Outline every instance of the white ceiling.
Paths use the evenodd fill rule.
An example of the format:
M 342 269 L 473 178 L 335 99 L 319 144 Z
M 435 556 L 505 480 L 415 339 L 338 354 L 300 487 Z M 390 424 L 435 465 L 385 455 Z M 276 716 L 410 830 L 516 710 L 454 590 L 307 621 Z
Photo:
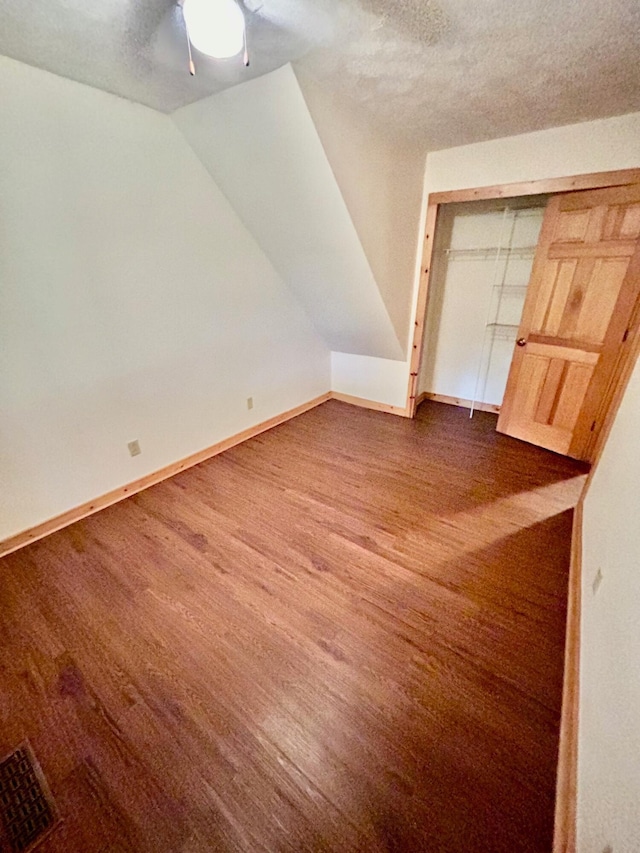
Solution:
M 248 14 L 252 67 L 245 70 L 238 59 L 216 62 L 200 56 L 195 80 L 188 75 L 181 17 L 172 0 L 0 0 L 0 53 L 148 105 L 167 112 L 296 59 L 304 73 L 359 110 L 388 135 L 413 139 L 427 150 L 640 110 L 640 0 L 401 0 L 246 0 L 246 5 L 257 10 Z

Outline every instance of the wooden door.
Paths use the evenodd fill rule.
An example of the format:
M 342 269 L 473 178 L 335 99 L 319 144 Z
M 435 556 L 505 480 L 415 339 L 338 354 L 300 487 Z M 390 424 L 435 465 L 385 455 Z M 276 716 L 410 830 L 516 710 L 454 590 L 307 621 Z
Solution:
M 624 359 L 624 351 L 640 289 L 640 184 L 629 186 L 559 195 L 552 198 L 546 210 L 498 426 L 498 431 L 575 458 L 588 460 L 606 411 L 606 404 Z

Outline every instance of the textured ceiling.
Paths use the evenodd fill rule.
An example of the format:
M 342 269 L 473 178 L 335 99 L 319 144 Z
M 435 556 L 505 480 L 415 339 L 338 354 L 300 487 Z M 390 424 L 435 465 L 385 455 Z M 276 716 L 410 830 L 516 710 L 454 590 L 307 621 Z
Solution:
M 170 0 L 0 0 L 0 53 L 169 112 L 202 97 L 295 60 L 302 73 L 346 104 L 350 104 L 391 137 L 403 136 L 431 149 L 640 110 L 640 2 L 636 0 L 412 0 L 247 0 L 252 67 L 247 71 L 237 59 L 217 62 L 200 56 L 195 80 L 186 72 L 186 51 L 180 14 Z
M 303 36 L 288 32 L 257 15 L 249 15 L 249 31 L 253 62 L 251 69 L 245 69 L 239 60 L 214 61 L 196 54 L 197 76 L 192 79 L 188 73 L 187 52 L 182 15 L 174 0 L 0 0 L 0 52 L 10 57 L 167 112 L 255 76 L 271 71 L 307 51 L 310 45 Z

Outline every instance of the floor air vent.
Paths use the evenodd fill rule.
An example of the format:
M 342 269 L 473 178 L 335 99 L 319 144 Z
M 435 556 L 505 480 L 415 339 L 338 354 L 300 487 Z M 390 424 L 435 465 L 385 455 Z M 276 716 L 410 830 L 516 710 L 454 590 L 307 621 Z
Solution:
M 58 815 L 46 781 L 39 764 L 28 742 L 24 742 L 13 752 L 0 762 L 0 851 L 10 853 L 26 853 L 45 838 L 57 822 Z

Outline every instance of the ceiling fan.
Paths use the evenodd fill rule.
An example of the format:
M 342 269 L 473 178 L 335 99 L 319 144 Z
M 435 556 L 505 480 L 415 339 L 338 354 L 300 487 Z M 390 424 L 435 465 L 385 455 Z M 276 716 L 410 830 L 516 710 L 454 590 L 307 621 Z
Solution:
M 243 63 L 247 68 L 250 64 L 248 50 L 245 11 L 235 0 L 178 0 L 178 6 L 181 8 L 188 48 L 189 72 L 194 77 L 196 72 L 192 51 L 192 46 L 205 55 L 217 59 L 229 59 L 243 52 Z
M 228 59 L 241 55 L 245 66 L 249 66 L 248 32 L 250 43 L 256 36 L 258 43 L 252 46 L 259 54 L 263 53 L 263 37 L 270 32 L 283 46 L 287 45 L 292 57 L 300 55 L 316 45 L 327 44 L 346 29 L 346 18 L 359 0 L 174 0 L 174 8 L 178 7 L 179 15 L 174 19 L 188 43 L 189 72 L 193 75 L 195 71 L 192 47 L 203 56 L 219 60 Z

